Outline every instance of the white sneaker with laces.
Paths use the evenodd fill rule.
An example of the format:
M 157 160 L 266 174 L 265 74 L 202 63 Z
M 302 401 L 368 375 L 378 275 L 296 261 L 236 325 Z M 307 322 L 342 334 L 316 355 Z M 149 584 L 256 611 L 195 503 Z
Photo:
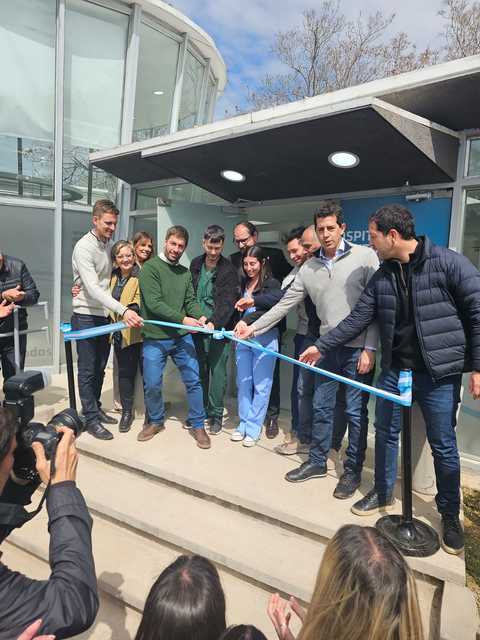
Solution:
M 235 430 L 232 434 L 230 438 L 230 440 L 234 442 L 238 442 L 244 440 L 245 436 L 241 431 L 237 430 Z
M 256 445 L 257 440 L 256 440 L 249 436 L 245 436 L 245 437 L 242 444 L 243 444 L 244 447 L 252 447 Z

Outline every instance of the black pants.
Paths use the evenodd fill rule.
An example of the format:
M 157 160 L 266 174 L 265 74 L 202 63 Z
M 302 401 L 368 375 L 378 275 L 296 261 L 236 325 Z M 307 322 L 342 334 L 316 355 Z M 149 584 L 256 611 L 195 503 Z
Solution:
M 120 400 L 122 405 L 122 410 L 130 412 L 133 410 L 134 399 L 135 381 L 137 370 L 141 366 L 142 348 L 142 343 L 136 343 L 123 348 L 119 345 L 115 344 L 115 354 L 117 358 Z
M 16 374 L 15 364 L 14 341 L 13 336 L 10 337 L 2 338 L 0 340 L 0 351 L 1 365 L 4 381 Z M 19 335 L 20 355 L 20 370 L 24 368 L 26 349 L 26 335 Z
M 98 411 L 101 406 L 100 398 L 103 384 L 105 370 L 110 350 L 109 334 L 76 341 L 76 345 L 78 357 L 78 387 L 83 411 L 87 424 L 96 422 L 98 418 Z M 109 324 L 109 319 L 102 316 L 98 316 L 74 313 L 71 320 L 72 330 L 80 330 Z

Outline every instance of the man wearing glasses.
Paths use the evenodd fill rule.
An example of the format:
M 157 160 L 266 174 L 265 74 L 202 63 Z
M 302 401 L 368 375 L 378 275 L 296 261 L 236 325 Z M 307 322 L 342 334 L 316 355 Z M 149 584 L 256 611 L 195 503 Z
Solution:
M 254 246 L 258 243 L 258 231 L 255 225 L 248 221 L 242 221 L 237 224 L 234 229 L 234 241 L 240 250 L 230 256 L 230 260 L 240 274 L 242 271 L 242 257 L 247 248 Z M 275 368 L 274 376 L 269 405 L 265 419 L 266 433 L 267 438 L 273 438 L 277 436 L 279 431 L 278 421 L 280 406 L 280 394 L 279 361 L 277 360 Z M 261 246 L 269 262 L 273 277 L 281 283 L 286 275 L 290 273 L 292 267 L 287 261 L 282 250 L 277 248 L 269 247 Z M 280 334 L 279 347 L 281 342 L 281 336 Z

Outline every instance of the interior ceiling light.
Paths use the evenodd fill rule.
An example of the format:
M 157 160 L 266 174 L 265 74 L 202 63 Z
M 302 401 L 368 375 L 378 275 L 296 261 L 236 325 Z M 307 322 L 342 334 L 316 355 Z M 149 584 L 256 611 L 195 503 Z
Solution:
M 159 96 L 164 95 L 164 91 L 162 90 L 157 90 L 153 91 L 153 94 L 157 96 Z
M 337 151 L 339 152 L 334 152 L 329 155 L 328 158 L 329 163 L 338 168 L 344 168 L 342 169 L 352 168 L 358 166 L 360 161 L 359 157 L 355 154 L 351 152 L 345 151 Z
M 222 177 L 227 180 L 233 182 L 243 182 L 246 180 L 246 176 L 243 174 L 234 170 L 229 169 L 225 169 L 220 172 Z

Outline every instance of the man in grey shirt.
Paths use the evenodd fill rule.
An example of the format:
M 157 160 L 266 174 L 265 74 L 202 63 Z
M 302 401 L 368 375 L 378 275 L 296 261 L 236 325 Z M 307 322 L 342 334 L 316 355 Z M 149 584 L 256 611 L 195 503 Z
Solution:
M 74 283 L 80 287 L 80 291 L 73 299 L 72 330 L 78 330 L 101 326 L 110 323 L 109 312 L 112 311 L 121 315 L 124 322 L 130 327 L 142 327 L 142 319 L 135 311 L 124 306 L 110 295 L 109 287 L 112 267 L 111 256 L 111 239 L 115 231 L 119 213 L 114 203 L 108 200 L 98 200 L 93 206 L 93 228 L 76 243 L 72 257 Z M 106 365 L 110 349 L 109 335 L 104 335 L 77 341 L 78 367 L 78 384 L 83 413 L 85 418 L 88 432 L 96 438 L 106 440 L 113 439 L 113 434 L 101 423 L 116 424 L 117 421 L 106 414 L 101 407 L 100 399 Z
M 328 332 L 349 314 L 368 282 L 379 266 L 378 258 L 372 249 L 347 242 L 343 237 L 346 226 L 343 221 L 343 213 L 339 203 L 326 199 L 314 215 L 314 222 L 321 249 L 317 254 L 303 264 L 290 288 L 281 301 L 244 331 L 238 334 L 242 339 L 267 331 L 308 295 L 315 306 L 320 323 L 320 336 Z M 316 375 L 313 405 L 312 441 L 308 460 L 285 475 L 287 481 L 296 482 L 325 476 L 327 472 L 327 458 L 331 445 L 337 389 L 339 383 L 323 376 Z M 346 400 L 345 414 L 349 425 L 349 438 L 343 473 L 334 492 L 335 497 L 342 499 L 352 496 L 360 484 L 366 447 L 368 424 L 368 395 L 348 385 L 345 390 Z M 364 333 L 344 346 L 328 353 L 318 364 L 322 368 L 361 382 L 370 382 L 374 366 L 378 334 L 376 325 L 371 325 Z

